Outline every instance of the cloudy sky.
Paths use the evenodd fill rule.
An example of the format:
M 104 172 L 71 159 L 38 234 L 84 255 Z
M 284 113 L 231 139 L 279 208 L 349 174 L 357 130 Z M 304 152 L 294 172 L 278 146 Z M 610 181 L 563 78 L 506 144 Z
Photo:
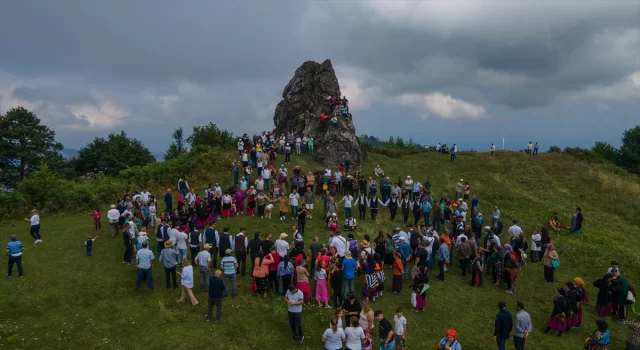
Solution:
M 358 134 L 375 135 L 382 138 L 399 135 L 427 144 L 456 142 L 464 149 L 486 149 L 490 143 L 500 144 L 504 136 L 507 148 L 522 148 L 529 140 L 540 142 L 544 151 L 550 145 L 590 147 L 597 139 L 619 145 L 622 131 L 640 122 L 640 1 L 401 1 L 190 1 L 138 0 L 94 1 L 0 1 L 0 114 L 15 106 L 30 108 L 57 133 L 59 139 L 67 148 L 80 148 L 95 137 L 122 130 L 144 142 L 154 152 L 162 152 L 168 147 L 172 130 L 180 125 L 187 130 L 211 121 L 240 135 L 273 128 L 273 111 L 296 68 L 306 60 L 332 60 L 344 95 L 349 98 Z

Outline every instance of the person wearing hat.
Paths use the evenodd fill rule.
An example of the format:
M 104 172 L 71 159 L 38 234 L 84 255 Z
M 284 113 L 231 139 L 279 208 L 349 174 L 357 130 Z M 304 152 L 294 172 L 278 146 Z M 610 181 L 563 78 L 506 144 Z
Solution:
M 11 277 L 13 269 L 14 264 L 17 265 L 19 276 L 23 278 L 22 256 L 24 249 L 23 243 L 18 240 L 15 234 L 12 234 L 8 243 L 6 247 L 6 253 L 9 257 L 8 264 L 8 277 Z
M 174 289 L 178 288 L 176 280 L 176 267 L 177 263 L 176 260 L 179 254 L 177 250 L 171 246 L 173 245 L 172 240 L 165 240 L 163 244 L 165 248 L 161 250 L 159 260 L 163 265 L 165 273 L 166 279 L 166 285 L 167 289 L 171 288 L 170 277 L 172 280 Z
M 225 298 L 228 294 L 229 285 L 231 287 L 232 295 L 234 298 L 237 294 L 236 283 L 236 277 L 238 270 L 238 263 L 236 259 L 233 255 L 233 250 L 229 247 L 225 252 L 220 264 L 222 268 L 223 272 L 224 283 L 227 288 L 225 289 L 224 294 Z
M 281 258 L 282 260 L 286 254 L 287 256 L 288 250 L 289 252 L 290 247 L 289 243 L 285 240 L 288 236 L 286 233 L 281 233 L 279 239 L 275 241 L 275 246 L 277 251 Z
M 209 244 L 204 244 L 204 250 L 199 252 L 194 259 L 195 265 L 198 266 L 200 273 L 200 292 L 206 292 L 208 287 L 209 275 L 210 270 L 212 265 L 212 261 L 210 253 L 211 245 Z
M 462 348 L 460 344 L 456 339 L 458 334 L 457 333 L 454 329 L 450 329 L 445 333 L 445 337 L 439 342 L 439 345 L 438 350 L 462 350 Z
M 112 205 L 111 204 L 110 209 L 107 213 L 107 217 L 110 227 L 113 231 L 112 233 L 112 237 L 116 237 L 115 236 L 118 232 L 119 225 L 120 213 L 116 208 L 116 205 Z

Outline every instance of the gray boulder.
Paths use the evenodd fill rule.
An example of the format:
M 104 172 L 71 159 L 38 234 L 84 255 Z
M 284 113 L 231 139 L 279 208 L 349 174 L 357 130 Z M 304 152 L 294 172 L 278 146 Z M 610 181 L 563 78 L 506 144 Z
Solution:
M 338 81 L 330 60 L 326 59 L 322 64 L 312 61 L 308 61 L 302 64 L 296 71 L 293 77 L 284 89 L 281 102 L 277 105 L 274 115 L 275 132 L 277 136 L 284 135 L 292 131 L 296 136 L 314 137 L 314 160 L 326 166 L 334 167 L 341 163 L 346 152 L 352 156 L 352 167 L 361 165 L 367 157 L 366 152 L 361 148 L 359 139 L 356 135 L 353 119 L 349 117 L 338 116 L 338 126 L 334 128 L 329 120 L 332 116 L 328 96 L 338 99 L 342 97 Z M 327 117 L 326 123 L 320 120 L 321 113 Z

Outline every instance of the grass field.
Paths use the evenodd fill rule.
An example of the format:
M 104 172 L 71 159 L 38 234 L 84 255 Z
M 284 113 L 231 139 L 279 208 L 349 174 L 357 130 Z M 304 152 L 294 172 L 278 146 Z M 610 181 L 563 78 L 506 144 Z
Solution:
M 541 154 L 535 158 L 519 153 L 498 153 L 494 160 L 485 153 L 461 154 L 455 164 L 439 154 L 431 153 L 391 159 L 373 153 L 362 171 L 369 174 L 378 163 L 392 179 L 408 175 L 421 181 L 429 175 L 435 199 L 444 193 L 451 195 L 458 178 L 466 178 L 481 201 L 480 208 L 488 217 L 494 205 L 500 206 L 505 225 L 516 218 L 529 237 L 534 227 L 544 224 L 551 213 L 557 212 L 567 224 L 576 206 L 581 206 L 585 217 L 583 234 L 553 233 L 552 237 L 563 263 L 556 271 L 557 284 L 544 284 L 541 264 L 528 264 L 519 277 L 517 293 L 510 295 L 490 283 L 489 276 L 481 288 L 472 288 L 457 268 L 450 268 L 445 282 L 435 282 L 435 273 L 428 274 L 432 280 L 425 313 L 410 313 L 408 281 L 402 295 L 390 295 L 390 278 L 386 283 L 387 293 L 374 304 L 390 318 L 397 306 L 404 307 L 408 325 L 408 349 L 434 349 L 448 328 L 455 328 L 464 349 L 493 349 L 493 323 L 498 301 L 505 301 L 512 312 L 518 299 L 523 301 L 533 319 L 534 329 L 527 343 L 529 349 L 579 349 L 595 327 L 594 301 L 585 308 L 585 325 L 560 337 L 543 333 L 552 305 L 555 288 L 579 275 L 586 281 L 593 300 L 597 291 L 590 284 L 605 273 L 610 259 L 617 258 L 631 283 L 637 283 L 640 276 L 637 262 L 640 257 L 637 247 L 640 218 L 640 185 L 632 179 L 626 179 L 560 154 Z M 0 236 L 3 244 L 13 232 L 25 243 L 24 263 L 25 277 L 0 278 L 0 347 L 8 349 L 158 349 L 163 348 L 186 349 L 248 349 L 260 346 L 269 349 L 322 349 L 321 336 L 332 315 L 332 310 L 305 307 L 302 320 L 306 338 L 303 346 L 292 343 L 288 326 L 286 305 L 280 297 L 257 298 L 250 290 L 250 277 L 239 280 L 239 296 L 224 300 L 223 322 L 204 322 L 207 296 L 194 290 L 201 304 L 195 307 L 177 303 L 179 291 L 164 289 L 164 274 L 160 264 L 154 265 L 155 290 L 135 289 L 136 269 L 121 263 L 124 250 L 121 237 L 111 238 L 106 227 L 96 233 L 86 212 L 41 217 L 43 243 L 34 245 L 28 233 L 28 223 L 19 220 L 3 222 L 0 226 Z M 291 220 L 279 221 L 276 214 L 273 220 L 242 216 L 224 220 L 217 227 L 231 226 L 235 234 L 240 226 L 247 227 L 251 237 L 254 232 L 290 232 Z M 388 231 L 401 223 L 401 214 L 393 224 L 389 222 L 388 210 L 383 209 L 377 222 L 361 221 L 357 238 L 366 232 Z M 315 234 L 325 243 L 328 235 L 322 224 L 320 210 L 316 208 L 314 218 L 307 223 L 306 246 Z M 610 349 L 623 349 L 626 336 L 626 327 L 610 320 L 613 340 Z M 101 235 L 94 244 L 93 258 L 84 256 L 83 240 L 94 234 Z M 306 156 L 292 159 L 306 170 L 322 169 Z M 212 177 L 210 181 L 230 178 L 229 173 Z M 7 256 L 0 258 L 2 268 L 6 270 Z

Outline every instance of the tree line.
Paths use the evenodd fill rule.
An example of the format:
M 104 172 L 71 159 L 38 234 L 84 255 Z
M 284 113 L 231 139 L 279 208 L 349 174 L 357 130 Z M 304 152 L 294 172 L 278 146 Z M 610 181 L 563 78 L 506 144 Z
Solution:
M 17 107 L 0 116 L 0 180 L 4 189 L 13 189 L 28 176 L 38 172 L 46 165 L 47 170 L 65 179 L 71 179 L 88 174 L 102 174 L 106 176 L 116 176 L 123 170 L 152 163 L 157 161 L 150 151 L 139 140 L 127 136 L 124 131 L 110 134 L 106 137 L 98 137 L 80 149 L 78 155 L 70 159 L 65 159 L 62 154 L 63 145 L 56 140 L 55 132 L 45 125 L 41 121 L 33 112 L 21 107 Z M 213 122 L 206 125 L 193 127 L 192 134 L 185 139 L 182 127 L 175 129 L 172 135 L 172 142 L 165 153 L 164 160 L 172 160 L 183 155 L 201 153 L 213 148 L 224 149 L 235 149 L 238 139 L 231 132 L 218 128 Z

